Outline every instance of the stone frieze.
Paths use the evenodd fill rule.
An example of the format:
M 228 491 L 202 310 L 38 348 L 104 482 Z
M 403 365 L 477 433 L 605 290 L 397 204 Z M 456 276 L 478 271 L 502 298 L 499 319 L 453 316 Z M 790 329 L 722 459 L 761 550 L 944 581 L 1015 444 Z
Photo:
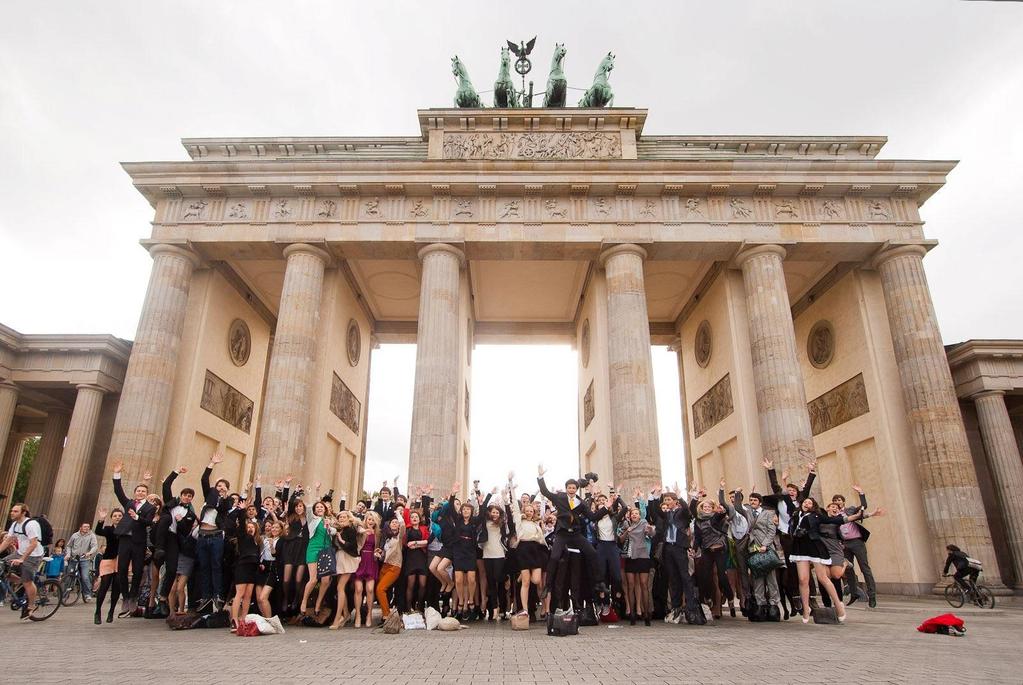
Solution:
M 571 160 L 622 159 L 622 146 L 620 133 L 597 131 L 564 131 L 557 132 L 445 132 L 442 145 L 443 159 L 512 159 L 535 160 Z

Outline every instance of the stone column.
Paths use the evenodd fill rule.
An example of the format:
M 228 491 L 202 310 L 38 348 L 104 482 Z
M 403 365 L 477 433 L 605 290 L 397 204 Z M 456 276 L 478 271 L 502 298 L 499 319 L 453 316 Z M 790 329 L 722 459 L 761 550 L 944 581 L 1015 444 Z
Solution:
M 55 532 L 55 537 L 66 537 L 76 530 L 82 521 L 75 521 L 87 478 L 87 469 L 92 452 L 94 438 L 105 391 L 102 387 L 84 384 L 77 386 L 77 392 L 60 466 L 53 484 L 51 506 L 48 515 Z
M 317 247 L 302 243 L 290 245 L 283 250 L 287 263 L 271 357 L 262 414 L 256 472 L 265 474 L 272 481 L 291 473 L 302 473 L 305 460 L 319 329 L 320 313 L 325 269 L 330 260 L 329 254 Z
M 923 503 L 931 534 L 930 544 L 938 570 L 945 559 L 945 544 L 956 544 L 984 562 L 985 583 L 991 588 L 1002 585 L 976 475 L 956 395 L 923 267 L 924 248 L 916 244 L 887 249 L 874 260 L 874 266 L 879 271 L 905 407 L 915 449 Z
M 6 505 L 12 504 L 11 500 L 17 477 L 27 436 L 23 434 L 10 433 L 3 456 L 2 466 L 0 466 L 0 494 L 7 496 L 5 501 Z M 0 504 L 1 512 L 4 504 Z
M 1016 587 L 1023 587 L 1023 499 L 1023 462 L 1005 402 L 1003 390 L 981 392 L 973 396 L 979 421 L 980 430 L 1007 532 L 1007 541 L 1012 561 Z
M 623 243 L 607 249 L 599 256 L 606 275 L 608 326 L 607 344 L 609 373 L 609 397 L 613 478 L 616 483 L 625 482 L 627 492 L 636 486 L 646 487 L 648 483 L 661 481 L 660 459 L 649 328 L 645 294 L 643 266 L 647 253 L 641 246 Z M 610 474 L 600 474 L 610 483 Z
M 158 244 L 150 248 L 153 264 L 148 287 L 127 368 L 112 435 L 107 465 L 123 460 L 125 477 L 128 481 L 139 479 L 147 470 L 154 474 L 158 471 L 170 413 L 173 387 L 177 372 L 178 358 L 192 275 L 199 262 L 192 252 L 172 245 Z M 109 505 L 112 495 L 109 469 L 105 472 L 99 501 L 101 505 Z
M 783 269 L 785 249 L 777 245 L 761 245 L 743 251 L 735 259 L 742 271 L 745 292 L 753 375 L 763 456 L 774 461 L 779 474 L 788 467 L 794 474 L 801 464 L 814 460 L 815 453 L 801 369 L 798 361 L 791 309 Z
M 70 417 L 64 410 L 55 410 L 48 413 L 44 423 L 39 447 L 31 468 L 25 501 L 33 515 L 49 514 L 54 479 L 59 468 Z
M 3 461 L 0 465 L 0 492 L 10 498 L 12 493 L 18 466 L 20 462 L 20 449 L 8 459 L 7 448 L 18 397 L 18 387 L 9 381 L 0 381 L 0 445 L 4 446 L 5 450 Z M 0 509 L 5 505 L 0 504 Z M 9 474 L 13 472 L 13 477 Z M 6 484 L 10 481 L 10 485 Z
M 455 480 L 461 457 L 458 444 L 459 398 L 461 392 L 459 343 L 460 335 L 460 272 L 465 260 L 464 253 L 456 247 L 445 244 L 431 244 L 419 250 L 422 269 L 417 336 L 417 350 L 409 465 L 409 483 L 445 483 Z

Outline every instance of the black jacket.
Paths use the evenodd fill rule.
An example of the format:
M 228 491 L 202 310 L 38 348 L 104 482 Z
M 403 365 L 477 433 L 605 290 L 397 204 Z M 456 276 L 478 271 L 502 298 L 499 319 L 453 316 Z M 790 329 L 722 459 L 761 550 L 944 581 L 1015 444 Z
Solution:
M 130 516 L 128 512 L 134 508 L 135 501 L 127 497 L 124 491 L 121 478 L 114 478 L 113 482 L 115 495 L 124 511 L 124 515 L 114 531 L 119 538 L 129 538 L 132 545 L 145 545 L 147 541 L 147 528 L 153 524 L 153 518 L 156 511 L 155 507 L 144 499 L 136 511 L 137 519 Z
M 556 511 L 556 521 L 555 533 L 574 534 L 580 534 L 585 532 L 585 520 L 596 520 L 587 503 L 577 494 L 575 498 L 578 502 L 575 507 L 570 508 L 568 493 L 552 493 L 547 487 L 543 477 L 539 477 L 537 480 L 541 494 L 551 501 Z M 606 512 L 606 508 L 601 510 Z
M 211 508 L 216 510 L 215 526 L 223 531 L 228 525 L 227 516 L 231 508 L 231 501 L 230 497 L 220 497 L 219 493 L 215 488 L 210 485 L 210 477 L 212 473 L 212 467 L 207 467 L 202 474 L 201 481 L 202 491 L 204 495 L 205 501 L 202 511 L 197 518 L 200 523 L 204 515 Z
M 665 513 L 660 510 L 660 502 L 658 499 L 651 508 L 648 503 L 648 517 L 653 517 L 653 524 L 657 529 L 658 540 L 668 544 L 667 537 L 668 528 L 674 523 L 676 531 L 674 546 L 687 549 L 690 547 L 689 528 L 692 518 L 690 507 L 684 506 L 680 501 L 676 508 Z

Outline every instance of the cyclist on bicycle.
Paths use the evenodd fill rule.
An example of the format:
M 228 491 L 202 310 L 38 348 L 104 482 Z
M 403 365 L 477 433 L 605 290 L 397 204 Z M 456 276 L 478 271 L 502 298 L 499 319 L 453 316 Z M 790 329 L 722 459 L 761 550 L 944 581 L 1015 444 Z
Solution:
M 950 544 L 945 547 L 948 553 L 942 573 L 943 576 L 947 576 L 950 566 L 954 566 L 956 570 L 954 577 L 955 582 L 966 590 L 971 592 L 975 590 L 978 577 L 981 571 L 980 563 L 970 557 L 954 544 Z
M 26 504 L 19 503 L 12 506 L 10 513 L 12 523 L 5 540 L 0 545 L 0 555 L 12 546 L 17 549 L 3 559 L 13 568 L 17 568 L 27 597 L 27 602 L 21 613 L 21 620 L 27 620 L 35 610 L 37 591 L 34 580 L 44 557 L 44 548 L 41 543 L 42 533 L 39 524 L 35 521 L 30 520 L 30 513 Z

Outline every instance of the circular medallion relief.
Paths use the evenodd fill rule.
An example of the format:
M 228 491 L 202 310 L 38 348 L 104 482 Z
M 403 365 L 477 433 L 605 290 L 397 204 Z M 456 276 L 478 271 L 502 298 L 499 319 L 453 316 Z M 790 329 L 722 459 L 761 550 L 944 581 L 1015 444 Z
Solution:
M 357 322 L 352 318 L 348 325 L 346 343 L 348 359 L 351 366 L 357 366 L 360 360 L 361 352 L 361 333 Z
M 583 324 L 580 339 L 580 347 L 582 362 L 584 368 L 588 367 L 590 352 L 590 339 L 591 335 L 590 330 L 590 325 L 588 319 L 586 319 Z
M 700 324 L 696 333 L 694 344 L 694 353 L 697 364 L 701 367 L 705 368 L 710 361 L 712 349 L 712 340 L 710 324 L 708 320 L 704 320 Z
M 807 344 L 807 355 L 810 362 L 814 367 L 822 369 L 828 366 L 833 359 L 834 351 L 834 333 L 831 323 L 825 320 L 821 320 L 814 324 L 809 334 Z
M 228 339 L 228 350 L 232 361 L 235 365 L 240 367 L 245 365 L 249 359 L 251 348 L 251 338 L 250 331 L 246 323 L 241 319 L 236 319 L 230 324 Z

